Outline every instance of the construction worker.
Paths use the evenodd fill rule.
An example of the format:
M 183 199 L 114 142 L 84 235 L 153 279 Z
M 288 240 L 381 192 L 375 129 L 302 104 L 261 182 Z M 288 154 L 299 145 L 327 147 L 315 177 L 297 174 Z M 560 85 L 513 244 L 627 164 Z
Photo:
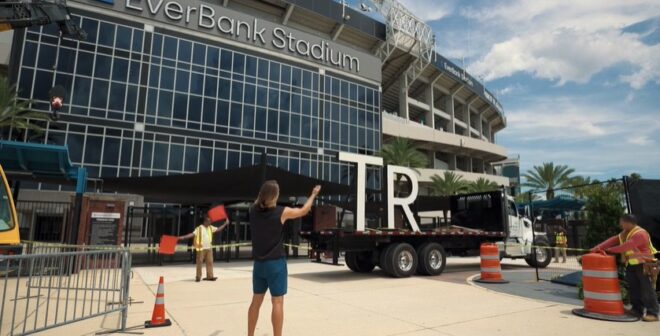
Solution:
M 184 240 L 193 238 L 193 246 L 196 252 L 196 276 L 195 281 L 198 282 L 201 280 L 202 270 L 202 263 L 206 263 L 206 277 L 202 280 L 209 281 L 216 281 L 217 279 L 213 274 L 213 251 L 212 247 L 213 235 L 224 230 L 229 223 L 226 219 L 224 224 L 219 227 L 212 226 L 211 219 L 207 216 L 205 216 L 203 224 L 196 227 L 194 231 L 190 234 L 178 237 L 178 240 Z
M 560 254 L 562 255 L 563 259 L 562 263 L 566 263 L 567 253 L 568 242 L 566 234 L 564 228 L 559 228 L 556 234 L 555 239 L 555 262 L 558 263 Z
M 619 222 L 622 232 L 619 234 L 608 239 L 591 250 L 591 252 L 605 251 L 605 252 L 621 254 L 622 261 L 626 266 L 626 280 L 629 286 L 628 290 L 632 309 L 627 312 L 633 315 L 641 317 L 643 321 L 650 322 L 658 321 L 659 306 L 656 294 L 651 282 L 650 276 L 644 272 L 644 264 L 652 262 L 655 263 L 654 254 L 657 252 L 651 243 L 650 236 L 647 231 L 638 226 L 638 219 L 633 215 L 627 214 L 620 217 Z

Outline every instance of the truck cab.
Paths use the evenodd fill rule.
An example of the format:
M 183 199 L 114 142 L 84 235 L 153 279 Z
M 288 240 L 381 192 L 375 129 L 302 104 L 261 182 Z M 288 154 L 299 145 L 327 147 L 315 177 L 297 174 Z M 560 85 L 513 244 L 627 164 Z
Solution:
M 505 240 L 497 243 L 502 258 L 524 258 L 530 266 L 546 267 L 551 262 L 551 257 L 548 252 L 549 242 L 545 232 L 535 232 L 532 221 L 519 212 L 518 208 L 513 198 L 507 195 L 504 201 L 506 209 L 505 224 L 507 228 L 507 235 Z M 533 249 L 534 246 L 547 248 L 543 248 Z M 536 258 L 531 254 L 536 253 Z

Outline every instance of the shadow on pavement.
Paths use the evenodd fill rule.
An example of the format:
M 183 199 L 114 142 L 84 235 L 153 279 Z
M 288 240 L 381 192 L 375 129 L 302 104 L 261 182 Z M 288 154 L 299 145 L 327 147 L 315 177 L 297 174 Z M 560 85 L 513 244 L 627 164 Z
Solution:
M 503 271 L 503 278 L 510 282 L 507 284 L 494 284 L 474 283 L 474 285 L 494 291 L 507 294 L 533 299 L 577 306 L 582 306 L 582 301 L 578 297 L 578 289 L 575 287 L 553 283 L 548 281 L 536 281 L 535 270 L 525 270 Z

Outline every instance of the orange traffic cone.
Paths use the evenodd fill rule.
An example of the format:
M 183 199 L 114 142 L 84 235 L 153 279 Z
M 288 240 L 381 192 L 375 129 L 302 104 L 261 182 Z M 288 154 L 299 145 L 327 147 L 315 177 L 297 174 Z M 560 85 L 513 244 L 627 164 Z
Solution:
M 172 324 L 170 320 L 165 318 L 164 290 L 164 280 L 161 275 L 159 282 L 158 288 L 157 290 L 155 304 L 151 320 L 149 321 L 145 321 L 145 328 L 161 327 L 168 326 Z
M 474 280 L 477 282 L 486 283 L 509 283 L 502 278 L 499 253 L 499 249 L 497 245 L 493 243 L 483 243 L 480 247 L 480 262 L 481 274 L 480 278 Z
M 626 314 L 622 300 L 620 289 L 616 262 L 614 256 L 610 256 L 602 254 L 591 253 L 586 255 L 582 258 L 582 274 L 584 297 L 584 308 L 571 310 L 575 315 L 608 321 L 629 322 L 638 321 L 637 317 Z

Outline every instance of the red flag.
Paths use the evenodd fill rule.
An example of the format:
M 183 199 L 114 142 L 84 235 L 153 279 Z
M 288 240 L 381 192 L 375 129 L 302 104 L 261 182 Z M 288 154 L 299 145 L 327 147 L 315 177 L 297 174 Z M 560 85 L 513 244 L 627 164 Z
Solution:
M 169 255 L 174 255 L 178 239 L 176 236 L 162 235 L 160 241 L 158 253 L 160 254 Z
M 224 205 L 218 205 L 208 211 L 208 216 L 211 220 L 212 223 L 222 221 L 228 218 L 225 209 Z

